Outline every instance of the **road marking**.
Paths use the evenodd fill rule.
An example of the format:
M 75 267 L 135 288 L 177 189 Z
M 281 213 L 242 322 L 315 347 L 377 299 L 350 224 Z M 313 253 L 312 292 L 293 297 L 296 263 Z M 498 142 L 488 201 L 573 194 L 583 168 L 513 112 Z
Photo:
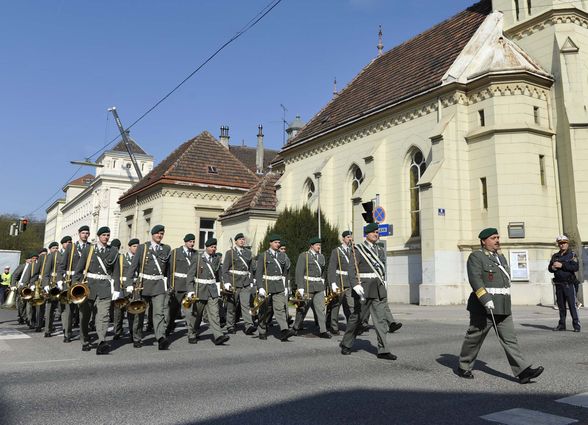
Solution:
M 580 394 L 579 394 L 572 396 L 571 396 L 556 400 L 556 402 L 568 404 L 576 406 L 588 408 L 588 392 Z
M 578 420 L 527 409 L 520 408 L 512 409 L 481 416 L 481 419 L 506 425 L 565 425 L 578 422 Z
M 24 339 L 31 338 L 30 336 L 14 329 L 0 329 L 0 340 Z

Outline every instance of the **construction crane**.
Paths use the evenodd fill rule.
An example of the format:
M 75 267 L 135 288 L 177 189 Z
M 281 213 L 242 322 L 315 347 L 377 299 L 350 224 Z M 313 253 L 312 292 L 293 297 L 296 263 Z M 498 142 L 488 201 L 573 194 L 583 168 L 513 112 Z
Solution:
M 112 107 L 107 110 L 112 113 L 116 122 L 118 128 L 125 146 L 138 177 L 140 181 L 143 177 L 137 162 L 131 148 L 130 140 L 128 136 L 128 131 L 124 129 L 120 119 L 117 112 L 116 107 Z

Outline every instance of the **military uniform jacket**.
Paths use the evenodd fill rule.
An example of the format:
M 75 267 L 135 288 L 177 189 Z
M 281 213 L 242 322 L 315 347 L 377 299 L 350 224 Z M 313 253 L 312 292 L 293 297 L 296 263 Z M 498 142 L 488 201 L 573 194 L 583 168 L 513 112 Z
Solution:
M 387 297 L 386 282 L 386 255 L 383 248 L 377 245 L 373 245 L 366 241 L 361 244 L 356 244 L 351 252 L 352 258 L 352 262 L 348 270 L 350 282 L 357 282 L 359 278 L 365 294 L 365 298 L 382 300 Z M 360 273 L 357 277 L 356 269 Z M 353 261 L 357 264 L 354 266 Z
M 169 270 L 168 282 L 173 289 L 178 292 L 188 292 L 187 278 L 187 274 L 192 262 L 197 260 L 198 252 L 192 249 L 187 254 L 184 247 L 178 247 L 172 251 L 170 262 Z
M 61 252 L 57 251 L 52 253 L 47 256 L 47 262 L 45 266 L 44 271 L 42 278 L 42 285 L 51 287 L 55 286 L 56 282 L 62 280 L 58 275 L 58 271 L 59 265 L 61 261 Z
M 201 255 L 197 255 L 190 268 L 188 271 L 187 284 L 191 291 L 194 291 L 199 299 L 206 300 L 219 297 L 217 282 L 220 282 L 219 274 L 221 263 L 220 257 L 215 255 L 207 259 L 207 254 L 203 253 Z
M 45 273 L 45 269 L 50 266 L 48 266 L 48 254 L 41 254 L 37 261 L 32 269 L 32 274 L 29 279 L 29 285 L 33 285 L 42 279 L 42 275 Z
M 237 288 L 249 287 L 252 282 L 252 275 L 251 271 L 252 259 L 252 255 L 250 250 L 244 248 L 240 250 L 236 247 L 226 252 L 222 266 L 222 274 L 221 274 L 223 283 L 228 283 Z
M 114 266 L 113 271 L 114 287 L 115 291 L 123 291 L 128 286 L 133 286 L 137 276 L 136 273 L 131 280 L 127 281 L 126 274 L 128 270 L 132 263 L 133 257 L 129 252 L 123 254 L 119 252 L 118 257 Z
M 467 265 L 467 271 L 469 282 L 473 291 L 468 299 L 467 310 L 471 312 L 482 314 L 487 314 L 484 305 L 492 299 L 495 307 L 494 314 L 507 315 L 511 315 L 510 276 L 510 270 L 505 257 L 501 254 L 495 254 L 483 249 L 472 252 L 468 258 Z
M 280 252 L 272 253 L 271 249 L 259 254 L 256 266 L 256 284 L 257 288 L 264 288 L 267 294 L 273 294 L 283 292 L 285 288 L 287 276 L 287 257 L 285 253 Z
M 575 274 L 579 269 L 579 263 L 576 255 L 573 251 L 569 250 L 563 253 L 559 252 L 552 255 L 548 268 L 549 272 L 554 273 L 554 283 L 574 283 L 577 279 Z M 562 267 L 559 269 L 554 269 L 552 265 L 555 261 L 562 263 Z
M 328 268 L 328 283 L 330 284 L 335 283 L 338 287 L 343 289 L 351 287 L 350 283 L 348 270 L 351 263 L 351 249 L 342 245 L 332 250 L 330 257 Z
M 77 263 L 81 256 L 82 252 L 84 248 L 91 244 L 87 243 L 84 244 L 79 241 L 74 244 L 70 244 L 67 249 L 63 252 L 61 256 L 61 260 L 59 264 L 57 273 L 58 273 L 59 280 L 64 280 L 64 281 L 73 279 L 73 274 L 75 270 Z
M 74 271 L 73 283 L 78 283 L 82 281 L 84 277 L 84 272 L 87 273 L 86 277 L 90 292 L 89 299 L 93 300 L 100 299 L 111 298 L 114 287 L 113 273 L 115 264 L 118 258 L 118 248 L 110 246 L 102 247 L 104 252 L 100 252 L 100 247 L 96 245 L 90 245 L 84 249 Z M 86 272 L 86 266 L 89 260 L 88 268 Z
M 150 241 L 140 245 L 126 274 L 127 282 L 131 281 L 136 272 L 138 273 L 137 284 L 143 284 L 142 294 L 146 296 L 154 296 L 166 293 L 169 288 L 167 280 L 167 270 L 170 259 L 171 250 L 170 246 L 163 244 L 158 245 L 159 247 L 155 251 Z
M 325 257 L 320 253 L 315 253 L 308 250 L 299 255 L 296 268 L 295 277 L 296 289 L 304 289 L 304 291 L 312 293 L 325 291 L 325 287 L 323 275 L 325 270 Z
M 11 278 L 11 286 L 18 286 L 18 284 L 25 270 L 25 267 L 27 263 L 23 263 L 18 266 L 14 271 Z M 30 264 L 29 267 L 30 269 Z

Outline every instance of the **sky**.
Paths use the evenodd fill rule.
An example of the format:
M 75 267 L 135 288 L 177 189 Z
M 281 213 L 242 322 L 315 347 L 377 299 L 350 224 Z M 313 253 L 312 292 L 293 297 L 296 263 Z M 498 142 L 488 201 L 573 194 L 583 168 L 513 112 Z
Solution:
M 20 0 L 0 2 L 0 143 L 2 155 L 0 185 L 0 212 L 44 220 L 46 207 L 65 194 L 60 189 L 73 178 L 95 172 L 93 168 L 73 166 L 69 161 L 83 159 L 97 153 L 117 136 L 118 130 L 107 108 L 116 106 L 124 126 L 129 126 L 199 66 L 269 4 L 272 0 L 46 0 L 42 1 Z M 158 163 L 182 143 L 206 130 L 218 138 L 220 126 L 229 125 L 232 144 L 256 145 L 257 125 L 263 125 L 266 147 L 276 149 L 282 147 L 282 105 L 286 106 L 286 121 L 291 122 L 297 114 L 306 123 L 332 98 L 334 78 L 340 91 L 377 54 L 378 28 L 382 25 L 384 50 L 388 50 L 473 4 L 475 0 L 283 0 L 255 26 L 223 50 L 179 89 L 131 129 L 131 136 Z

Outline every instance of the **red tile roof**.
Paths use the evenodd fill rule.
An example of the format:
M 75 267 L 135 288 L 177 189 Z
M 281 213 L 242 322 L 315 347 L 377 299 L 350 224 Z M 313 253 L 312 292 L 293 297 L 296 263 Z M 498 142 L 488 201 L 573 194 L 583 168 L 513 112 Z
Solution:
M 452 64 L 492 9 L 491 0 L 483 0 L 469 8 L 392 49 L 372 61 L 329 103 L 307 123 L 294 139 L 290 141 L 284 149 L 301 144 L 310 138 L 329 131 L 379 109 L 406 99 L 440 85 L 442 77 Z
M 204 131 L 194 138 L 182 144 L 120 198 L 119 202 L 158 184 L 166 184 L 189 183 L 222 187 L 238 188 L 247 190 L 258 182 L 259 178 L 223 146 L 208 132 Z
M 276 189 L 275 184 L 281 176 L 279 173 L 273 172 L 269 172 L 254 186 L 238 200 L 220 215 L 221 218 L 226 217 L 250 210 L 260 210 L 275 211 L 277 202 L 276 195 Z
M 130 149 L 131 147 L 131 152 L 134 154 L 141 154 L 146 155 L 146 153 L 133 139 L 129 139 Z M 127 152 L 125 145 L 123 140 L 122 139 L 111 149 L 114 151 Z
M 80 186 L 87 187 L 95 178 L 96 177 L 92 174 L 86 174 L 69 182 L 63 187 L 63 191 L 65 191 L 67 187 L 72 186 Z
M 239 146 L 229 145 L 229 149 L 231 153 L 251 170 L 251 171 L 256 172 L 256 153 L 257 149 L 255 147 L 243 146 Z M 264 151 L 264 171 L 267 171 L 270 164 L 279 151 L 276 150 L 266 149 Z

